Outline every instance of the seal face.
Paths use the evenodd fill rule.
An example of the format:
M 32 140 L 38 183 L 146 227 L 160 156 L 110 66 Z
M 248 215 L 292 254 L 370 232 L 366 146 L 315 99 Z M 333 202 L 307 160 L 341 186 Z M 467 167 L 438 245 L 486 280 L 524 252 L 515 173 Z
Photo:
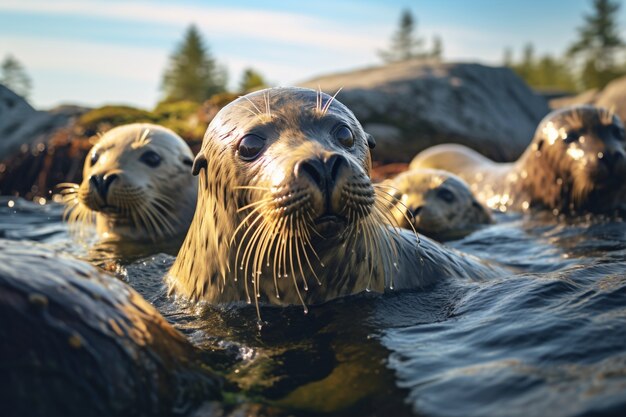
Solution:
M 168 278 L 171 291 L 188 298 L 217 302 L 264 300 L 283 304 L 316 303 L 367 290 L 381 291 L 390 287 L 414 288 L 428 284 L 441 276 L 483 274 L 485 269 L 466 259 L 438 263 L 432 260 L 452 255 L 435 246 L 422 260 L 417 252 L 416 234 L 389 226 L 393 219 L 386 202 L 394 197 L 371 183 L 369 176 L 371 163 L 369 150 L 375 142 L 363 129 L 350 110 L 332 97 L 317 91 L 299 88 L 276 88 L 252 93 L 233 102 L 221 110 L 209 126 L 200 152 L 195 159 L 193 172 L 199 175 L 199 195 L 194 219 Z M 426 250 L 435 244 L 425 239 L 419 248 Z M 430 263 L 420 271 L 422 263 L 426 257 Z
M 511 209 L 517 210 L 531 207 L 546 208 L 556 213 L 604 213 L 623 208 L 626 198 L 626 145 L 623 125 L 618 117 L 605 109 L 589 106 L 578 106 L 555 111 L 546 116 L 539 125 L 532 142 L 517 162 L 505 164 L 498 164 L 467 148 L 459 145 L 442 145 L 431 148 L 417 155 L 411 163 L 411 168 L 430 168 L 447 170 L 458 175 L 468 182 L 480 200 L 490 207 L 504 211 Z
M 415 169 L 401 173 L 386 183 L 396 191 L 399 202 L 396 210 L 391 210 L 398 224 L 405 228 L 414 228 L 418 232 L 437 240 L 450 240 L 459 239 L 469 234 L 482 226 L 493 222 L 490 212 L 485 206 L 478 202 L 466 183 L 460 178 L 443 170 L 421 169 Z
M 99 235 L 107 240 L 158 241 L 184 234 L 192 218 L 196 197 L 197 180 L 191 173 L 193 154 L 185 142 L 171 130 L 153 124 L 131 124 L 114 128 L 103 135 L 90 151 L 84 164 L 82 184 L 60 184 L 63 201 L 67 205 L 66 218 L 73 226 L 73 230 L 80 236 L 86 233 L 85 225 L 95 221 Z

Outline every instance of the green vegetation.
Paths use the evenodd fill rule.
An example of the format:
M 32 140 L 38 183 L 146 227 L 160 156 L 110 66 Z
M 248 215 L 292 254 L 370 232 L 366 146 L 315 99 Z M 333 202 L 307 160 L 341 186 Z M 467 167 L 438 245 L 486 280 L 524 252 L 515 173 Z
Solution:
M 267 87 L 267 83 L 264 79 L 262 75 L 251 68 L 245 69 L 240 82 L 239 88 L 242 93 L 246 93 Z
M 404 9 L 401 14 L 398 28 L 392 37 L 389 48 L 386 50 L 379 51 L 379 56 L 386 62 L 396 62 L 416 58 L 423 58 L 432 57 L 440 59 L 443 52 L 443 44 L 441 38 L 437 36 L 433 38 L 433 48 L 430 52 L 426 50 L 423 39 L 414 34 L 417 23 L 409 9 Z
M 189 100 L 200 103 L 217 93 L 225 91 L 226 87 L 226 72 L 218 67 L 205 44 L 198 29 L 193 25 L 188 28 L 183 41 L 170 58 L 170 62 L 163 76 L 162 87 L 165 94 L 164 101 L 169 102 L 185 100 Z
M 522 58 L 519 62 L 515 63 L 510 49 L 505 50 L 504 65 L 511 68 L 531 86 L 537 90 L 546 91 L 560 91 L 575 92 L 577 88 L 571 65 L 566 58 L 555 58 L 549 55 L 545 55 L 538 59 L 535 56 L 533 44 L 527 44 L 524 49 Z
M 626 62 L 623 55 L 619 56 L 625 45 L 620 37 L 617 21 L 618 11 L 621 4 L 607 0 L 593 0 L 593 13 L 584 16 L 584 24 L 579 29 L 579 37 L 570 47 L 562 59 L 548 55 L 535 59 L 533 44 L 528 44 L 524 49 L 522 59 L 515 63 L 511 49 L 505 50 L 504 65 L 510 67 L 531 86 L 539 90 L 556 90 L 573 92 L 595 88 L 601 89 L 612 80 L 626 74 Z
M 616 58 L 620 50 L 624 48 L 625 44 L 620 35 L 617 19 L 620 3 L 609 0 L 593 0 L 593 13 L 584 16 L 584 25 L 578 29 L 579 33 L 579 39 L 571 45 L 567 54 L 574 59 L 582 59 L 582 70 L 580 76 L 580 83 L 585 88 L 602 88 L 612 80 L 626 73 L 625 63 L 617 64 Z
M 16 58 L 11 55 L 6 55 L 0 66 L 0 83 L 23 97 L 28 98 L 32 88 L 32 82 L 21 63 Z
M 201 104 L 189 101 L 176 102 L 159 104 L 152 112 L 127 106 L 106 106 L 92 110 L 82 115 L 78 120 L 76 126 L 84 136 L 89 137 L 106 131 L 116 126 L 131 123 L 155 123 L 172 129 L 187 141 L 193 143 L 200 141 L 206 129 L 206 123 L 200 118 Z

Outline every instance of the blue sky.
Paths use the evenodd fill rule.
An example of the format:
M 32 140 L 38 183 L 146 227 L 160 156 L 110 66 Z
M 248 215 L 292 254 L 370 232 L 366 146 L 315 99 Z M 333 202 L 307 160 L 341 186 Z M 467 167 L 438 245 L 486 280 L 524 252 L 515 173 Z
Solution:
M 10 53 L 24 64 L 34 83 L 31 101 L 36 107 L 46 108 L 61 103 L 78 103 L 93 106 L 109 103 L 123 103 L 151 109 L 160 98 L 160 80 L 169 56 L 180 41 L 187 25 L 194 23 L 200 28 L 213 55 L 229 72 L 231 86 L 236 86 L 244 68 L 253 66 L 275 85 L 288 85 L 322 74 L 379 64 L 376 51 L 387 45 L 403 8 L 409 8 L 418 20 L 417 32 L 430 43 L 433 35 L 441 36 L 444 43 L 444 58 L 449 61 L 470 61 L 498 65 L 506 47 L 512 47 L 517 57 L 527 42 L 532 42 L 538 54 L 561 54 L 576 36 L 576 28 L 582 23 L 582 15 L 590 9 L 591 0 L 442 0 L 420 1 L 392 0 L 335 1 L 329 0 L 304 1 L 244 0 L 225 1 L 57 0 L 0 0 L 0 58 Z M 626 5 L 621 8 L 619 19 L 622 34 L 626 39 Z

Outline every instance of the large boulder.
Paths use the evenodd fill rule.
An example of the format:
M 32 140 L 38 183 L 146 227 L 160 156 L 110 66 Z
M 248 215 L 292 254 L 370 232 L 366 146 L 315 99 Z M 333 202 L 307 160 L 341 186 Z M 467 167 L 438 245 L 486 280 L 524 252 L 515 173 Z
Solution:
M 554 108 L 559 108 L 583 104 L 590 104 L 611 109 L 620 117 L 623 122 L 626 122 L 626 75 L 614 80 L 607 85 L 602 90 L 592 89 L 575 96 L 552 100 L 550 102 L 550 106 Z
M 454 142 L 466 145 L 496 160 L 503 161 L 516 159 L 532 139 L 535 128 L 541 119 L 549 110 L 546 100 L 536 94 L 516 75 L 509 68 L 497 68 L 476 64 L 449 64 L 420 60 L 411 60 L 383 66 L 324 76 L 301 83 L 302 86 L 322 90 L 331 94 L 342 88 L 337 98 L 352 110 L 368 132 L 376 137 L 378 143 L 373 156 L 380 161 L 409 161 L 417 152 L 439 143 Z
M 208 368 L 205 355 L 169 324 L 156 309 L 126 284 L 89 264 L 42 245 L 29 242 L 0 239 L 0 370 L 0 402 L 3 407 L 3 416 L 114 416 L 185 415 L 204 402 L 221 400 L 222 379 Z
M 63 106 L 50 111 L 39 111 L 35 109 L 24 99 L 6 87 L 0 84 L 0 161 L 22 149 L 37 148 L 36 144 L 44 142 L 49 135 L 57 129 L 67 125 L 72 118 L 84 110 L 78 106 Z

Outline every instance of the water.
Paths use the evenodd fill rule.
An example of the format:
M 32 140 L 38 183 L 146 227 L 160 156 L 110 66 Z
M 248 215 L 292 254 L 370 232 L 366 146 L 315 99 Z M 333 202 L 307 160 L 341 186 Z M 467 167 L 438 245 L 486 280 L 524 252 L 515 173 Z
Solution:
M 91 250 L 72 241 L 61 221 L 62 208 L 54 204 L 39 205 L 16 199 L 10 208 L 8 198 L 0 198 L 0 234 L 3 238 L 36 240 L 60 248 L 104 266 L 139 291 L 200 348 L 206 351 L 209 364 L 227 377 L 235 403 L 262 404 L 261 408 L 249 408 L 247 412 L 264 414 L 329 415 L 532 416 L 626 415 L 626 222 L 605 218 L 556 219 L 552 216 L 499 215 L 497 223 L 449 246 L 504 264 L 515 272 L 484 283 L 449 279 L 423 291 L 398 292 L 384 296 L 365 294 L 311 308 L 306 316 L 300 308 L 262 308 L 265 324 L 259 331 L 254 307 L 245 305 L 226 306 L 186 305 L 167 297 L 160 280 L 175 258 L 167 254 L 142 255 L 141 250 L 121 263 L 106 261 L 107 249 Z

